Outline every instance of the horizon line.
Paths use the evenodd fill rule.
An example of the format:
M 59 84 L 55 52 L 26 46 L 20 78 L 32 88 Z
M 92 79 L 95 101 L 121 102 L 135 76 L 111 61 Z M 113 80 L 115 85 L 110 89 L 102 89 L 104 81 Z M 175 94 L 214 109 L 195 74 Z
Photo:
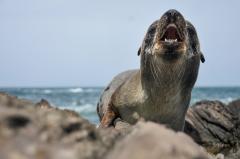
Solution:
M 70 86 L 0 86 L 0 88 L 90 88 L 90 87 L 94 88 L 92 87 L 97 88 L 103 88 L 107 86 L 96 86 L 98 85 L 94 86 L 72 86 L 68 85 Z M 208 87 L 213 88 L 219 87 L 217 88 L 222 88 L 231 87 L 229 88 L 236 87 L 240 87 L 240 85 L 207 85 L 209 86 L 205 85 L 197 85 L 199 86 L 194 86 L 194 88 L 204 88 Z

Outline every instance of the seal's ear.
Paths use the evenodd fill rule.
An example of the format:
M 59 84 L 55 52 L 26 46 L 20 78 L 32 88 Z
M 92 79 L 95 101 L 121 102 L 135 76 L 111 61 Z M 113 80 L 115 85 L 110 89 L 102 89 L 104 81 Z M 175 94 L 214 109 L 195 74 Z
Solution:
M 200 46 L 196 30 L 194 26 L 188 21 L 186 21 L 188 34 L 190 45 L 193 50 L 193 52 L 195 55 L 200 54 L 200 59 L 203 64 L 205 61 L 205 60 L 204 56 L 200 50 Z
M 141 46 L 138 50 L 137 56 L 138 54 L 138 57 L 141 53 Z
M 203 64 L 205 62 L 205 58 L 202 52 L 200 54 L 200 59 Z

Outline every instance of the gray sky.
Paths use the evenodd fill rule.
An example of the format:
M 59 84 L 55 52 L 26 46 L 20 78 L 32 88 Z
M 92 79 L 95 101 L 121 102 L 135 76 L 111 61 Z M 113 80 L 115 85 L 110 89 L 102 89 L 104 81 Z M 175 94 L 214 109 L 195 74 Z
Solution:
M 229 1 L 223 0 L 213 1 L 205 0 L 197 1 L 177 0 L 165 1 L 155 0 L 149 1 L 131 0 L 123 0 L 116 2 L 112 0 L 87 0 L 85 1 L 75 0 L 0 0 L 0 86 L 104 86 L 118 73 L 125 70 L 139 67 L 139 59 L 137 52 L 148 26 L 155 20 L 159 18 L 163 13 L 169 9 L 177 9 L 190 21 L 196 26 L 201 44 L 201 48 L 207 62 L 201 65 L 197 83 L 196 86 L 240 86 L 240 52 L 238 47 L 240 40 L 240 1 L 234 0 Z

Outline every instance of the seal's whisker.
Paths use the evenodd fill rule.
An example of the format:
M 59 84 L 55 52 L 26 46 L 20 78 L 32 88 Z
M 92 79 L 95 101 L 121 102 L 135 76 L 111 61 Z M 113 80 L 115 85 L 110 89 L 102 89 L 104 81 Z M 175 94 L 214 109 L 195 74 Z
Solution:
M 152 74 L 155 81 L 157 81 L 157 78 L 155 69 L 153 64 L 152 63 L 150 59 L 150 69 Z
M 155 78 L 155 82 L 158 83 L 159 86 L 160 84 L 159 80 L 158 82 L 159 76 L 158 74 L 160 73 L 156 70 L 158 69 L 154 66 L 157 64 L 153 63 L 155 61 L 151 60 L 150 59 L 151 69 L 152 67 L 154 71 L 153 74 Z

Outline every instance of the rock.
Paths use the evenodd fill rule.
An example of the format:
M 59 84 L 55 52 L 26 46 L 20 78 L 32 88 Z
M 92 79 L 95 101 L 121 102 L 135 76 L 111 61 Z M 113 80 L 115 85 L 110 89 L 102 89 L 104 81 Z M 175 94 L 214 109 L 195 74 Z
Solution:
M 220 153 L 221 154 L 217 154 L 215 157 L 215 159 L 224 159 L 224 155 Z
M 16 97 L 10 96 L 4 93 L 0 93 L 0 159 L 19 159 L 17 158 L 31 159 L 35 158 L 42 159 L 76 159 L 101 158 L 106 154 L 114 143 L 121 135 L 121 133 L 110 129 L 96 129 L 95 125 L 92 124 L 87 121 L 74 112 L 66 110 L 62 110 L 52 107 L 45 99 L 36 104 L 29 101 L 20 99 Z
M 149 122 L 139 122 L 130 134 L 122 140 L 116 143 L 116 144 L 112 151 L 108 154 L 107 159 L 113 159 L 111 158 L 120 159 L 128 158 L 135 159 L 156 159 L 160 158 L 169 159 L 194 159 L 196 158 L 201 159 L 205 159 L 209 157 L 206 154 L 203 149 L 202 149 L 196 144 L 192 140 L 192 139 L 183 133 L 176 133 L 169 129 L 168 129 L 161 125 L 155 123 Z
M 114 128 L 124 134 L 128 134 L 131 130 L 132 132 L 133 126 L 129 124 L 128 123 L 123 121 L 119 118 L 117 118 L 114 122 Z
M 203 101 L 190 108 L 187 114 L 185 132 L 192 137 L 194 141 L 206 148 L 212 155 L 208 155 L 201 147 L 194 143 L 192 139 L 180 132 L 177 133 L 159 124 L 142 121 L 134 126 L 128 124 L 118 119 L 115 122 L 115 128 L 101 129 L 90 123 L 76 112 L 69 110 L 62 110 L 52 106 L 49 102 L 43 99 L 37 104 L 30 101 L 11 96 L 4 93 L 0 93 L 0 159 L 30 159 L 34 158 L 43 159 L 85 159 L 126 158 L 154 158 L 162 158 L 166 159 L 177 158 L 196 158 L 201 159 L 210 158 L 221 159 L 240 158 L 239 142 L 240 137 L 239 106 L 239 101 L 235 101 L 229 104 L 229 106 L 217 101 Z
M 226 155 L 224 159 L 240 159 L 240 148 L 239 148 L 236 150 L 231 151 L 227 154 L 229 155 Z
M 240 99 L 233 101 L 232 102 L 228 104 L 228 106 L 230 110 L 234 115 L 239 117 L 240 115 Z
M 42 100 L 35 105 L 37 108 L 44 109 L 52 109 L 53 108 L 47 100 L 44 99 L 40 99 Z
M 8 94 L 1 92 L 0 93 L 0 106 L 3 106 L 11 108 L 25 108 L 29 107 L 32 108 L 30 107 L 34 104 L 33 103 L 27 100 L 21 99 L 17 99 L 17 97 L 13 96 L 9 96 Z
M 230 153 L 232 153 L 239 148 L 240 138 L 240 121 L 239 116 L 236 110 L 239 112 L 239 105 L 234 102 L 230 104 L 232 106 L 228 106 L 218 101 L 202 101 L 197 103 L 193 106 L 189 108 L 186 118 L 185 130 L 184 131 L 194 139 L 194 141 L 206 148 L 207 151 L 214 154 L 223 153 L 226 157 Z
M 48 101 L 44 99 L 43 99 L 34 106 L 38 107 L 36 108 L 49 110 L 60 111 L 65 111 L 66 113 L 67 114 L 74 117 L 79 117 L 79 114 L 77 112 L 70 110 L 67 109 L 61 110 L 56 107 L 52 107 Z

